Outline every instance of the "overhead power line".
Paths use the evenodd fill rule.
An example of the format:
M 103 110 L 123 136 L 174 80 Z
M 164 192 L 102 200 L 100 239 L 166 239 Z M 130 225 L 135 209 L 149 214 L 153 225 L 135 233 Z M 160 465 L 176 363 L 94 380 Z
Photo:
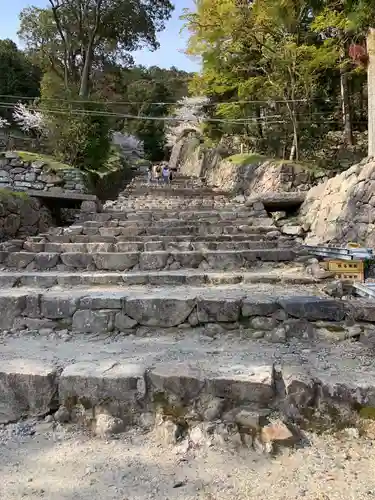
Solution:
M 335 103 L 340 102 L 341 98 L 338 97 L 334 99 L 324 98 L 301 99 L 277 100 L 270 99 L 266 100 L 243 100 L 220 102 L 210 102 L 203 105 L 203 107 L 210 106 L 231 105 L 236 104 L 267 104 L 298 103 L 309 103 L 318 102 Z M 138 104 L 140 105 L 144 104 L 166 106 L 174 105 L 178 104 L 178 101 L 160 102 L 129 101 L 104 101 L 82 100 L 68 100 L 61 98 L 43 98 L 43 102 L 64 102 L 74 104 L 88 104 L 111 105 L 134 105 Z M 10 95 L 0 95 L 0 99 L 15 99 L 19 101 L 33 101 L 41 97 L 20 96 Z
M 42 112 L 44 113 L 69 116 L 94 116 L 118 118 L 136 120 L 143 120 L 158 121 L 182 123 L 183 122 L 189 123 L 191 120 L 183 120 L 180 118 L 169 116 L 155 117 L 151 116 L 124 114 L 100 111 L 73 110 L 59 109 L 43 109 Z M 289 123 L 290 125 L 291 120 L 287 120 L 280 115 L 270 115 L 266 117 L 256 118 L 223 119 L 215 118 L 208 118 L 203 121 L 206 122 L 212 122 L 225 123 L 235 125 L 247 125 L 259 123 L 264 125 L 285 124 Z M 337 119 L 327 119 L 315 118 L 317 119 L 303 120 L 299 120 L 298 123 L 303 124 L 320 124 L 337 123 Z M 3 103 L 0 102 L 0 109 L 6 109 L 13 108 L 15 104 Z M 311 114 L 306 114 L 306 116 L 311 116 Z
M 50 109 L 46 108 L 41 110 L 43 113 L 64 115 L 69 116 L 90 116 L 107 117 L 123 119 L 140 120 L 158 121 L 182 123 L 188 123 L 193 120 L 183 119 L 172 116 L 162 116 L 158 117 L 141 115 L 126 114 L 95 110 L 80 110 L 55 109 Z M 254 117 L 232 119 L 230 118 L 209 118 L 202 120 L 205 122 L 211 122 L 226 123 L 234 125 L 243 125 L 255 123 L 261 123 L 265 125 L 269 125 L 279 123 L 290 123 L 290 120 L 285 119 L 282 115 L 270 115 L 256 118 Z M 299 120 L 299 123 L 336 123 L 337 119 L 323 120 L 319 118 L 315 120 Z M 15 107 L 15 104 L 0 102 L 0 108 L 5 109 L 10 109 Z M 311 112 L 306 114 L 305 116 L 312 116 Z M 331 115 L 331 113 L 327 113 L 327 115 Z

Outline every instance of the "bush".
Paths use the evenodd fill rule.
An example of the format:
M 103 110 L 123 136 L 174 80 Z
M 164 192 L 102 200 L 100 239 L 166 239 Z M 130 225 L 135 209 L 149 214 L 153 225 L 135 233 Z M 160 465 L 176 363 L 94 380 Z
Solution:
M 103 116 L 99 116 L 95 115 L 95 106 L 86 103 L 81 105 L 78 104 L 70 105 L 67 114 L 51 116 L 49 119 L 49 133 L 48 137 L 49 145 L 55 158 L 82 170 L 100 170 L 108 158 L 110 149 L 110 129 L 108 119 Z
M 40 107 L 46 116 L 48 133 L 48 148 L 55 158 L 82 170 L 100 170 L 109 158 L 111 139 L 109 118 L 104 115 L 105 107 L 94 102 L 94 95 L 91 102 L 81 101 L 75 89 L 67 92 L 61 87 L 61 82 L 57 81 L 52 76 L 47 74 L 44 78 L 42 83 L 41 102 Z

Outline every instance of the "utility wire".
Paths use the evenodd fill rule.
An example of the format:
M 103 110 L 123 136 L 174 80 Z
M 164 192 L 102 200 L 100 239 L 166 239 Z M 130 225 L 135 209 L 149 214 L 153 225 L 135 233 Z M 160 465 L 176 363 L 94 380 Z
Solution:
M 184 119 L 179 117 L 171 116 L 161 116 L 157 117 L 151 116 L 117 113 L 108 111 L 92 110 L 82 110 L 78 109 L 72 110 L 57 108 L 47 108 L 40 110 L 43 113 L 82 116 L 97 116 L 136 120 L 164 121 L 169 122 L 190 123 L 194 120 L 188 118 Z M 283 119 L 283 115 L 277 114 L 279 115 L 268 115 L 261 117 L 226 118 L 207 118 L 201 121 L 204 122 L 212 122 L 238 124 L 262 123 L 266 125 L 274 123 L 288 123 L 291 121 Z M 303 116 L 310 116 L 317 115 L 321 116 L 328 115 L 332 116 L 332 112 L 322 112 L 312 113 L 306 112 Z M 3 102 L 0 102 L 0 108 L 5 109 L 11 109 L 15 107 L 15 104 Z M 319 121 L 309 120 L 309 123 L 322 123 L 321 118 Z M 325 120 L 325 122 L 337 122 L 337 119 L 333 118 L 330 120 Z M 305 122 L 300 120 L 299 123 L 307 123 Z
M 301 103 L 318 102 L 335 103 L 340 102 L 341 98 L 338 97 L 334 99 L 326 98 L 298 99 L 280 100 L 267 99 L 269 100 L 242 100 L 222 102 L 212 103 L 214 102 L 209 102 L 201 107 L 212 106 L 230 105 L 237 104 L 260 104 L 289 103 Z M 177 105 L 179 101 L 161 102 L 154 102 L 134 101 L 103 101 L 81 100 L 68 100 L 61 98 L 43 98 L 43 101 L 48 102 L 59 102 L 87 104 L 114 105 L 127 105 L 142 104 L 166 106 L 167 105 Z M 0 94 L 0 99 L 13 99 L 29 101 L 33 101 L 41 98 L 39 97 L 4 95 Z
M 182 123 L 190 123 L 194 120 L 189 119 L 185 119 L 173 116 L 159 116 L 159 117 L 140 115 L 127 114 L 96 110 L 87 110 L 73 109 L 73 110 L 57 108 L 47 108 L 41 110 L 41 113 L 79 116 L 92 116 L 117 118 L 121 119 L 158 121 Z M 260 123 L 266 126 L 278 123 L 290 123 L 290 120 L 284 119 L 282 115 L 269 115 L 261 117 L 247 117 L 233 119 L 229 118 L 206 118 L 201 122 L 211 122 L 226 123 L 234 125 L 247 125 L 256 123 Z M 313 117 L 314 113 L 307 112 L 302 116 L 310 116 L 311 120 L 298 120 L 299 123 L 321 124 L 322 123 L 337 123 L 338 119 L 333 118 L 329 119 L 316 118 L 314 121 Z M 15 107 L 14 103 L 0 102 L 0 109 L 11 109 Z M 321 116 L 328 115 L 332 116 L 332 112 L 319 112 L 315 114 Z
M 170 116 L 163 116 L 157 117 L 141 115 L 136 115 L 94 110 L 68 110 L 59 108 L 49 109 L 47 108 L 39 110 L 43 113 L 53 113 L 69 115 L 89 116 L 95 116 L 112 117 L 125 119 L 148 120 L 163 121 L 186 122 L 188 123 L 194 121 L 187 118 L 186 119 Z M 240 123 L 245 122 L 247 123 L 263 121 L 269 118 L 273 119 L 276 118 L 282 118 L 282 115 L 268 115 L 267 117 L 253 118 L 243 118 L 233 119 L 227 118 L 223 119 L 217 118 L 208 118 L 201 121 L 204 121 L 234 123 Z M 15 108 L 15 104 L 0 102 L 0 108 L 7 109 Z

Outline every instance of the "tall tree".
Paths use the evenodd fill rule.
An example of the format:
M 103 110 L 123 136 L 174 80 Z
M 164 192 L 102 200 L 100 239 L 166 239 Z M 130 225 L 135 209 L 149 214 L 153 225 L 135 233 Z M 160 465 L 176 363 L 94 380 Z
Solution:
M 123 0 L 49 0 L 50 8 L 42 9 L 31 7 L 23 10 L 20 17 L 21 21 L 20 36 L 25 42 L 30 51 L 41 56 L 45 64 L 61 76 L 67 90 L 72 83 L 77 86 L 80 97 L 88 98 L 93 70 L 103 67 L 104 62 L 128 60 L 130 52 L 145 45 L 155 49 L 159 46 L 155 35 L 164 28 L 164 22 L 170 17 L 173 7 L 169 0 L 132 0 L 124 2 Z
M 150 78 L 145 78 L 142 80 L 137 80 L 128 86 L 127 91 L 128 100 L 135 103 L 129 106 L 130 114 L 147 117 L 150 119 L 132 119 L 126 120 L 124 127 L 125 131 L 138 137 L 143 141 L 146 158 L 153 161 L 159 161 L 163 159 L 164 155 L 165 138 L 164 123 L 163 119 L 168 113 L 169 105 L 164 103 L 169 103 L 172 97 L 169 89 L 163 82 L 155 81 Z
M 337 52 L 338 66 L 340 77 L 340 86 L 342 117 L 345 141 L 349 145 L 353 145 L 353 134 L 352 119 L 351 100 L 349 84 L 349 76 L 352 69 L 348 55 L 350 43 L 356 33 L 358 26 L 356 25 L 354 13 L 356 6 L 352 0 L 325 0 L 322 8 L 315 18 L 312 27 L 319 35 L 321 39 L 330 39 L 332 42 L 331 46 L 333 51 Z
M 0 41 L 0 95 L 38 97 L 40 89 L 39 90 L 41 76 L 41 72 L 39 68 L 32 63 L 13 41 L 6 39 Z
M 273 105 L 273 113 L 284 118 L 285 114 L 292 127 L 292 144 L 289 155 L 291 159 L 298 156 L 300 102 L 313 96 L 319 81 L 319 74 L 327 67 L 334 63 L 334 56 L 324 43 L 316 44 L 309 27 L 311 22 L 312 2 L 307 0 L 255 0 L 249 4 L 245 0 L 225 2 L 225 6 L 217 0 L 199 0 L 196 13 L 188 13 L 185 17 L 192 35 L 190 41 L 189 52 L 194 55 L 200 55 L 203 59 L 203 74 L 201 79 L 205 84 L 203 91 L 210 97 L 214 94 L 223 96 L 223 100 L 261 100 L 267 98 Z M 238 119 L 243 118 L 248 125 L 251 121 L 245 117 L 249 115 L 251 107 L 235 104 L 216 107 L 219 115 Z M 262 137 L 262 129 L 259 125 L 264 111 L 256 103 L 252 108 L 252 120 L 258 124 L 258 133 Z

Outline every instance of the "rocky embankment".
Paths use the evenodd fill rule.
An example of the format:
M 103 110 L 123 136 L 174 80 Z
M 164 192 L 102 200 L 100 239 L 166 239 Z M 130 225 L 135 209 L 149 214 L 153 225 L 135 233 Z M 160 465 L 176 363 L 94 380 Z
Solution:
M 169 164 L 170 168 L 178 168 L 182 175 L 205 178 L 207 186 L 215 187 L 224 191 L 248 195 L 300 191 L 306 192 L 312 187 L 328 179 L 326 172 L 301 163 L 267 158 L 259 155 L 246 153 L 231 156 L 225 148 L 206 148 L 194 137 L 187 137 L 176 143 L 172 151 L 171 158 Z
M 305 243 L 314 244 L 335 243 L 339 244 L 354 241 L 372 248 L 375 244 L 375 159 L 366 159 L 342 173 L 313 188 L 308 192 L 305 200 L 300 209 L 300 220 L 303 227 L 308 232 Z
M 43 232 L 52 226 L 54 222 L 50 211 L 35 198 L 31 198 L 25 194 L 21 193 L 13 193 L 5 189 L 0 189 L 0 240 L 4 241 L 16 238 L 21 238 Z

